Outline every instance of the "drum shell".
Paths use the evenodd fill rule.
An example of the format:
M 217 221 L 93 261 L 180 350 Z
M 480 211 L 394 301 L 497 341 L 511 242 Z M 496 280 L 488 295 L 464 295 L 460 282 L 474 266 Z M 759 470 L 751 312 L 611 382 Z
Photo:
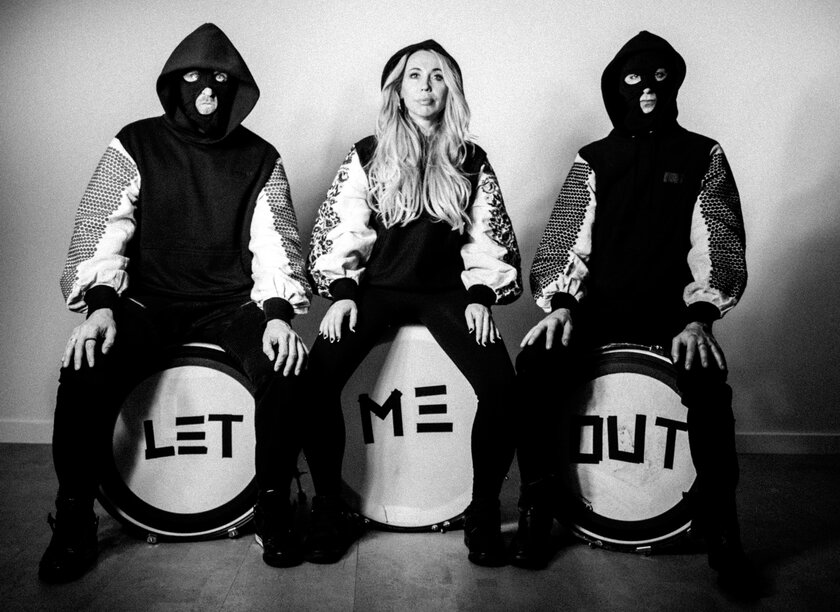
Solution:
M 696 473 L 691 461 L 687 431 L 687 408 L 681 403 L 675 368 L 669 358 L 656 349 L 632 344 L 603 346 L 592 354 L 584 369 L 583 381 L 566 408 L 561 429 L 564 435 L 562 472 L 565 476 L 565 505 L 563 519 L 578 537 L 592 544 L 616 550 L 646 552 L 671 545 L 690 530 L 691 516 L 688 498 L 692 495 Z
M 111 442 L 103 453 L 103 471 L 98 497 L 104 508 L 134 534 L 156 540 L 202 540 L 235 535 L 252 517 L 257 494 L 254 463 L 254 400 L 250 383 L 218 345 L 191 344 L 172 349 L 163 357 L 156 368 L 130 391 L 114 417 Z
M 381 338 L 345 385 L 342 396 L 347 432 L 343 469 L 344 495 L 351 507 L 378 528 L 395 531 L 417 531 L 444 530 L 457 524 L 470 501 L 472 484 L 471 432 L 477 406 L 477 399 L 472 387 L 423 325 L 407 325 L 390 331 Z M 371 412 L 371 408 L 383 414 L 383 419 Z M 399 408 L 399 418 L 395 419 L 395 407 Z

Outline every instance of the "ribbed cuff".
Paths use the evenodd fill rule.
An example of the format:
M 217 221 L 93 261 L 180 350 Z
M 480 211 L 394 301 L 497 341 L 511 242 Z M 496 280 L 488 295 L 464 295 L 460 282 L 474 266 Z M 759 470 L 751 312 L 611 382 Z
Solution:
M 87 290 L 84 296 L 84 300 L 88 308 L 88 317 L 95 311 L 103 308 L 116 309 L 119 302 L 119 297 L 115 289 L 106 285 L 96 285 Z
M 685 311 L 685 324 L 693 322 L 698 322 L 706 324 L 710 324 L 715 321 L 721 318 L 720 310 L 714 305 L 708 302 L 700 302 L 689 304 Z
M 275 319 L 280 319 L 289 324 L 294 315 L 294 310 L 291 304 L 286 299 L 277 297 L 267 299 L 263 303 L 263 309 L 266 322 Z
M 359 289 L 358 285 L 353 279 L 344 277 L 333 281 L 329 286 L 329 292 L 334 301 L 345 299 L 349 299 L 355 301 L 356 303 Z
M 551 301 L 551 306 L 552 312 L 560 308 L 564 308 L 570 310 L 573 314 L 577 309 L 580 303 L 571 294 L 564 292 L 558 292 L 553 295 Z
M 490 287 L 481 284 L 471 285 L 467 291 L 469 297 L 470 303 L 477 303 L 488 307 L 493 306 L 496 302 L 496 294 Z

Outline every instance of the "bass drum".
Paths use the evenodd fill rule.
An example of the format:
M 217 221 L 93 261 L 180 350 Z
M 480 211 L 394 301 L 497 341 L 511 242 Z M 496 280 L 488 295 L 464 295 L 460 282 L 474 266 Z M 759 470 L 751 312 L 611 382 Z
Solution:
M 135 386 L 125 399 L 116 417 L 99 496 L 103 507 L 130 530 L 149 539 L 192 540 L 238 535 L 238 529 L 252 518 L 257 493 L 254 462 L 254 400 L 250 383 L 217 345 L 190 344 L 179 347 L 163 360 L 160 368 Z
M 343 472 L 345 495 L 351 507 L 379 528 L 400 531 L 436 531 L 455 527 L 471 499 L 472 478 L 471 431 L 477 408 L 477 399 L 472 387 L 423 325 L 406 325 L 388 334 L 374 347 L 344 387 L 342 394 L 347 432 Z
M 564 422 L 564 429 L 569 435 L 566 455 L 569 516 L 565 517 L 577 536 L 592 544 L 620 550 L 644 552 L 666 545 L 689 530 L 691 522 L 688 500 L 696 475 L 689 451 L 687 429 L 687 408 L 681 404 L 675 368 L 667 356 L 649 347 L 627 344 L 602 346 L 592 357 L 584 382 L 574 396 Z

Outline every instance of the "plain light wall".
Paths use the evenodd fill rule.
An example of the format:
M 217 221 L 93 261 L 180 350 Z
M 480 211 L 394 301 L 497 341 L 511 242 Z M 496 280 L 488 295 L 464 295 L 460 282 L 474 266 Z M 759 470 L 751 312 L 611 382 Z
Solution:
M 241 52 L 263 92 L 259 104 L 244 124 L 277 146 L 286 164 L 303 240 L 307 244 L 315 214 L 349 145 L 373 131 L 382 65 L 398 47 L 434 37 L 460 61 L 473 114 L 472 129 L 495 167 L 522 250 L 525 279 L 544 225 L 577 149 L 611 129 L 599 93 L 600 73 L 621 45 L 643 28 L 665 37 L 684 56 L 689 70 L 678 100 L 682 125 L 719 140 L 727 154 L 741 193 L 747 230 L 750 279 L 743 302 L 715 328 L 730 362 L 740 444 L 757 436 L 783 450 L 840 449 L 837 411 L 840 283 L 840 241 L 838 103 L 840 96 L 840 4 L 830 1 L 766 2 L 734 1 L 507 2 L 430 0 L 417 2 L 367 0 L 259 2 L 156 0 L 138 2 L 5 0 L 0 7 L 0 202 L 3 208 L 0 235 L 0 352 L 0 441 L 49 441 L 59 362 L 69 332 L 81 319 L 65 310 L 58 286 L 77 204 L 107 143 L 124 124 L 161 112 L 153 83 L 174 46 L 203 21 L 220 25 Z M 523 333 L 542 316 L 528 292 L 516 304 L 494 310 L 512 356 Z M 327 303 L 318 297 L 309 316 L 295 319 L 306 341 L 311 342 Z

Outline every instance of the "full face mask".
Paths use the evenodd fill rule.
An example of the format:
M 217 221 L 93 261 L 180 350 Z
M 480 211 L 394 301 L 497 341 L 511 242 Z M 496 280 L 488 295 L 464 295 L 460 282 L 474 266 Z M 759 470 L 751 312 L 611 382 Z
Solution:
M 220 71 L 203 69 L 193 69 L 183 74 L 180 78 L 180 108 L 192 126 L 202 133 L 213 136 L 217 135 L 225 129 L 235 86 L 230 77 L 225 73 Z
M 638 131 L 652 128 L 659 117 L 665 114 L 665 109 L 673 105 L 675 96 L 674 79 L 670 77 L 671 68 L 665 56 L 655 52 L 648 51 L 631 56 L 623 65 L 620 71 L 619 93 L 624 100 L 626 112 L 623 125 L 630 131 Z

